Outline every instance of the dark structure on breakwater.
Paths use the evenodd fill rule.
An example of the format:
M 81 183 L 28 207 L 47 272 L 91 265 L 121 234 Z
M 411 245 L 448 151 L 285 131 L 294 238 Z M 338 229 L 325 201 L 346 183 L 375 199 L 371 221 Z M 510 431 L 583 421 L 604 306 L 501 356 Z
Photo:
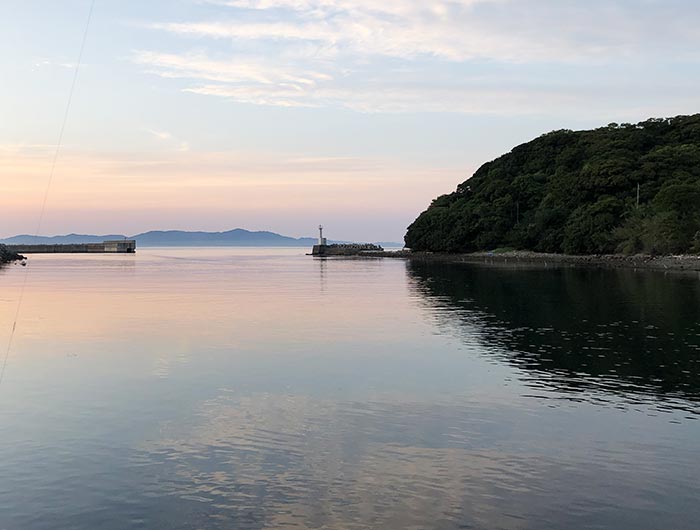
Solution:
M 346 256 L 369 255 L 380 252 L 384 250 L 381 246 L 373 244 L 334 244 L 326 245 L 313 245 L 312 256 Z
M 58 253 L 135 253 L 136 247 L 136 240 L 128 240 L 117 240 L 105 241 L 101 243 L 67 244 L 62 244 L 14 245 L 7 245 L 7 250 L 20 254 L 35 254 Z
M 381 246 L 367 243 L 359 244 L 354 243 L 342 244 L 327 244 L 327 240 L 323 235 L 323 226 L 319 225 L 319 235 L 318 244 L 314 245 L 312 251 L 311 255 L 320 257 L 329 256 L 353 256 L 381 252 L 384 250 Z

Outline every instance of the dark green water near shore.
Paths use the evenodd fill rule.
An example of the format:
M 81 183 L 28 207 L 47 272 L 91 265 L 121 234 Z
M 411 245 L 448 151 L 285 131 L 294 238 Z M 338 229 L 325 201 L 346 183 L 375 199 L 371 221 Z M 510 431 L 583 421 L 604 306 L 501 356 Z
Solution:
M 442 317 L 444 325 L 458 334 L 461 328 L 478 327 L 498 356 L 517 367 L 533 372 L 533 386 L 549 386 L 574 398 L 586 398 L 590 391 L 604 390 L 636 399 L 643 396 L 662 400 L 687 399 L 693 401 L 687 408 L 695 412 L 700 396 L 700 274 L 664 274 L 623 270 L 530 267 L 519 268 L 409 263 L 409 274 L 426 300 Z M 685 407 L 682 400 L 676 406 Z
M 582 528 L 649 529 L 695 529 L 700 518 L 700 280 L 699 276 L 623 270 L 517 268 L 379 260 L 315 260 L 294 249 L 141 249 L 136 256 L 38 256 L 30 259 L 30 278 L 14 347 L 0 393 L 0 529 L 106 528 L 541 529 Z M 0 268 L 0 338 L 6 341 L 25 269 Z

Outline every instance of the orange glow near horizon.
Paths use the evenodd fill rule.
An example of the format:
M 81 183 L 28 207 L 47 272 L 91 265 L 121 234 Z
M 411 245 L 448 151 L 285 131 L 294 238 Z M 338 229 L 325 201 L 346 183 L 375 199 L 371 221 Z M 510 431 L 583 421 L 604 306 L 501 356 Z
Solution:
M 338 225 L 373 220 L 380 224 L 393 217 L 404 223 L 425 209 L 433 196 L 450 191 L 459 178 L 454 170 L 421 168 L 390 160 L 347 158 L 242 155 L 220 152 L 82 153 L 67 149 L 61 154 L 51 186 L 42 233 L 87 232 L 135 233 L 156 228 L 224 230 L 238 226 L 251 229 L 273 229 L 287 235 L 310 235 L 316 220 Z M 4 186 L 3 210 L 6 216 L 0 237 L 32 232 L 37 223 L 38 213 L 48 181 L 52 152 L 50 145 L 0 148 L 0 179 Z M 352 237 L 351 230 L 345 227 L 346 237 Z
M 332 343 L 349 339 L 359 329 L 373 329 L 368 324 L 385 312 L 376 299 L 383 290 L 390 290 L 406 300 L 411 296 L 404 286 L 404 276 L 393 271 L 404 267 L 403 262 L 392 262 L 388 266 L 372 261 L 358 265 L 289 259 L 304 251 L 292 249 L 269 251 L 256 249 L 252 255 L 263 257 L 263 267 L 245 261 L 246 249 L 181 250 L 157 249 L 130 255 L 31 255 L 30 260 L 31 281 L 24 297 L 13 355 L 62 355 L 93 348 L 95 343 L 151 345 L 144 350 L 156 352 L 225 345 L 235 351 L 257 352 L 261 348 L 260 329 L 266 330 L 266 347 L 279 342 L 278 356 L 295 349 L 289 345 L 301 345 L 318 335 L 317 341 Z M 12 322 L 24 272 L 11 267 L 0 271 L 4 278 L 5 290 L 0 305 L 0 322 Z M 264 261 L 265 257 L 288 260 L 291 265 L 283 277 L 288 289 L 296 290 L 293 297 L 279 297 L 279 283 L 262 281 L 253 288 L 248 281 L 268 274 Z M 372 279 L 373 288 L 361 296 L 347 296 L 347 289 L 354 289 L 353 285 L 333 282 L 339 270 Z M 215 273 L 197 263 L 205 256 L 219 258 L 225 270 Z M 394 336 L 400 341 L 400 332 L 377 329 L 385 341 Z M 334 326 L 337 332 L 324 336 L 316 331 Z M 0 340 L 8 340 L 9 329 L 5 326 L 0 332 Z M 178 268 L 168 268 L 168 259 L 178 259 Z M 306 282 L 295 287 L 294 280 L 304 277 Z M 403 308 L 404 312 L 415 311 L 408 302 Z M 51 337 L 51 347 L 47 348 L 46 337 Z M 343 296 L 344 304 L 334 303 Z M 99 347 L 92 354 L 99 355 Z

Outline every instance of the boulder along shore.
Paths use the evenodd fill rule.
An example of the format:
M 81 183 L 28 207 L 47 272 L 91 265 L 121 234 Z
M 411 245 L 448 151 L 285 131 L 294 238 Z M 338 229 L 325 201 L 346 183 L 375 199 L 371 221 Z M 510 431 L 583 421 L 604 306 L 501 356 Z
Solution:
M 0 264 L 4 264 L 22 260 L 26 259 L 24 256 L 8 249 L 4 244 L 0 244 Z
M 655 270 L 700 271 L 700 255 L 651 256 L 645 255 L 572 255 L 526 251 L 482 252 L 456 254 L 404 251 L 373 253 L 372 256 L 452 263 L 482 263 L 512 265 L 565 266 L 576 266 L 610 268 L 626 268 Z

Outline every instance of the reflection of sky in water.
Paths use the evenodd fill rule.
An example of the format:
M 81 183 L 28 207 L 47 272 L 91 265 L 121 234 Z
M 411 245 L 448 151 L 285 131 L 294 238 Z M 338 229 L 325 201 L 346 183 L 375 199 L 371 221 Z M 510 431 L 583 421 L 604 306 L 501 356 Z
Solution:
M 136 256 L 42 256 L 32 259 L 30 281 L 16 342 L 0 397 L 0 528 L 446 528 L 693 528 L 697 517 L 700 423 L 692 420 L 697 404 L 682 397 L 664 414 L 663 393 L 612 391 L 610 380 L 596 387 L 596 373 L 580 374 L 584 382 L 577 400 L 564 399 L 572 390 L 560 384 L 540 384 L 533 400 L 533 383 L 540 377 L 564 378 L 567 372 L 516 362 L 522 342 L 507 342 L 486 310 L 489 305 L 501 322 L 508 322 L 495 298 L 472 292 L 468 308 L 455 306 L 451 293 L 461 300 L 464 292 L 426 286 L 444 281 L 444 273 L 409 270 L 402 261 L 312 260 L 297 250 L 224 249 L 191 250 L 145 249 Z M 20 269 L 1 272 L 0 318 L 8 323 L 21 279 Z M 485 286 L 494 278 L 480 277 Z

